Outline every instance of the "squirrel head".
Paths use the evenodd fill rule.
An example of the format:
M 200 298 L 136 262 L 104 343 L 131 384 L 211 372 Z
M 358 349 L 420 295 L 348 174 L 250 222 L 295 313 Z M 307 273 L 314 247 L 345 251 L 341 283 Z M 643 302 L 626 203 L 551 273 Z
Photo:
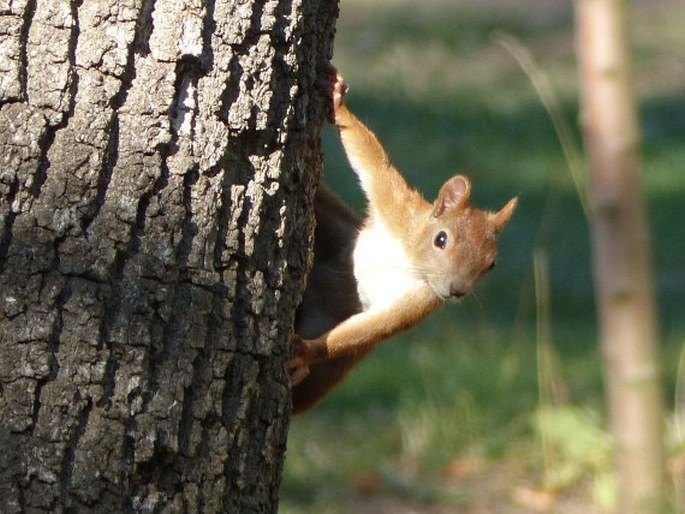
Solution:
M 469 205 L 471 186 L 470 180 L 462 175 L 456 175 L 447 181 L 441 188 L 426 222 L 417 235 L 420 242 L 414 247 L 417 252 L 416 261 L 425 273 L 426 281 L 435 294 L 442 299 L 458 299 L 471 292 L 477 281 L 490 271 L 496 264 L 496 238 L 510 218 L 517 204 L 517 198 L 512 198 L 503 208 L 496 212 L 484 211 Z

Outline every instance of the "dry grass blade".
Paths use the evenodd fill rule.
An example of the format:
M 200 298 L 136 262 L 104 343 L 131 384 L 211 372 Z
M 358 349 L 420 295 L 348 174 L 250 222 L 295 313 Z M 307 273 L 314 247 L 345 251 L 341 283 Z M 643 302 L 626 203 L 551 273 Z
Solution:
M 585 214 L 588 218 L 587 195 L 587 174 L 584 160 L 580 149 L 573 136 L 572 131 L 565 117 L 557 96 L 548 78 L 539 67 L 530 51 L 516 39 L 508 35 L 499 33 L 494 36 L 494 40 L 512 55 L 529 78 L 551 119 L 558 137 Z

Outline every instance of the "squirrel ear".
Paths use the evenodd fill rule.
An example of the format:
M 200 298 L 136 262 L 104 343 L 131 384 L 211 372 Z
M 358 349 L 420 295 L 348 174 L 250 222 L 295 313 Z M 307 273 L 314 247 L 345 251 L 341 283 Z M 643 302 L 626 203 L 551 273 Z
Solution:
M 491 218 L 493 223 L 495 227 L 495 232 L 499 234 L 511 217 L 516 207 L 518 202 L 518 198 L 514 197 L 501 209 L 497 212 L 491 214 Z
M 441 188 L 437 198 L 434 203 L 433 217 L 440 217 L 446 210 L 458 208 L 463 208 L 468 202 L 471 190 L 471 184 L 469 179 L 462 175 L 456 175 L 448 180 Z

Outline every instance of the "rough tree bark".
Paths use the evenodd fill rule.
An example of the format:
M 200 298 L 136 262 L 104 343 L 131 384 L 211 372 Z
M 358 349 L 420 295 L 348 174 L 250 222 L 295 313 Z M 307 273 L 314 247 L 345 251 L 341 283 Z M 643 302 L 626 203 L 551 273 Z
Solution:
M 336 0 L 0 0 L 0 511 L 4 513 L 50 511 L 274 512 L 276 507 L 289 418 L 289 382 L 285 368 L 295 311 L 309 257 L 312 189 L 321 166 L 319 139 L 324 104 L 314 92 L 317 62 L 330 55 L 337 8 Z
M 619 0 L 577 0 L 577 34 L 582 96 L 582 118 L 591 171 L 590 195 L 594 254 L 594 270 L 610 416 L 616 444 L 616 465 L 619 488 L 619 502 L 616 511 L 622 514 L 663 513 L 664 476 L 662 443 L 663 433 L 663 404 L 658 360 L 656 310 L 651 269 L 651 250 L 639 174 L 639 132 L 635 102 L 632 92 L 627 31 L 628 4 Z

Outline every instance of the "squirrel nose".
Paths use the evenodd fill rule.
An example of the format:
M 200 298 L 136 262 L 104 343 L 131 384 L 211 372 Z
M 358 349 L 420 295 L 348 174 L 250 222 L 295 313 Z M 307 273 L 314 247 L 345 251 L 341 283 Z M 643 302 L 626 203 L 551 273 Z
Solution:
M 463 297 L 466 293 L 452 286 L 450 289 L 450 296 L 453 298 L 458 299 Z

